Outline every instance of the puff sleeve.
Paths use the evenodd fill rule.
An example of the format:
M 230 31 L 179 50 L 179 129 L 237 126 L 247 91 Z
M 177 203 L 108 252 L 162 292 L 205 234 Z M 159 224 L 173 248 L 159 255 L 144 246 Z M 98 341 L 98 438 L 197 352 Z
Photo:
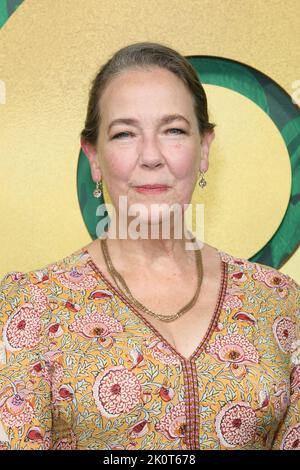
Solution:
M 27 274 L 19 272 L 10 272 L 0 279 L 0 450 L 46 450 L 52 448 L 52 426 L 50 365 L 47 356 L 48 347 L 47 338 L 44 332 L 49 319 L 49 311 L 46 296 L 41 288 L 30 280 Z
M 295 326 L 294 335 L 290 353 L 290 393 L 288 406 L 284 416 L 274 436 L 272 447 L 273 450 L 300 450 L 300 287 L 294 279 L 286 275 L 289 282 L 289 295 L 291 302 L 289 305 L 289 315 L 292 319 Z

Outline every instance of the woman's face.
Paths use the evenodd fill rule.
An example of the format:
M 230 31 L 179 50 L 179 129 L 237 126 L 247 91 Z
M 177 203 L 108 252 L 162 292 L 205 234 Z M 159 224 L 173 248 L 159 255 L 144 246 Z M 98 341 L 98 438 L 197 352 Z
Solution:
M 165 69 L 156 67 L 148 70 L 138 69 L 127 71 L 112 79 L 102 95 L 100 102 L 101 120 L 94 164 L 92 168 L 95 179 L 103 178 L 114 206 L 119 208 L 119 196 L 127 196 L 127 206 L 137 203 L 143 203 L 149 212 L 152 203 L 172 205 L 176 203 L 182 206 L 190 202 L 200 166 L 200 159 L 203 148 L 208 149 L 209 145 L 207 139 L 202 143 L 194 110 L 192 96 L 178 77 Z M 170 186 L 168 190 L 158 193 L 142 193 L 135 190 L 134 185 L 161 184 Z

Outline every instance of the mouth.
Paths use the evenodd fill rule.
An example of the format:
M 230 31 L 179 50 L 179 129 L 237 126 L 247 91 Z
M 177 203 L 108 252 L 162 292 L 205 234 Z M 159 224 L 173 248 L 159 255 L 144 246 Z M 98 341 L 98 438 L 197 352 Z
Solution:
M 138 188 L 144 188 L 151 189 L 162 188 L 166 188 L 170 187 L 168 185 L 160 184 L 147 184 L 145 185 L 137 185 L 133 187 Z
M 170 187 L 166 185 L 156 184 L 149 185 L 151 184 L 147 185 L 141 185 L 132 187 L 138 192 L 147 193 L 159 193 L 168 190 Z

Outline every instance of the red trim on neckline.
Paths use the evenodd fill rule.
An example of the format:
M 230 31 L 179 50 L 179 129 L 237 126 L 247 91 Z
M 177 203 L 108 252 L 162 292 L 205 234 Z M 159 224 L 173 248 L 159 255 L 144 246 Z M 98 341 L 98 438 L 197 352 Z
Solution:
M 228 284 L 228 263 L 224 261 L 220 255 L 221 264 L 222 268 L 220 285 L 218 297 L 214 312 L 206 332 L 200 343 L 190 357 L 186 358 L 177 351 L 148 320 L 142 316 L 142 315 L 124 294 L 118 290 L 102 272 L 92 259 L 90 254 L 86 248 L 82 248 L 80 251 L 84 254 L 88 255 L 87 263 L 92 269 L 114 293 L 124 303 L 129 307 L 148 328 L 168 346 L 173 353 L 181 359 L 185 364 L 197 359 L 206 343 L 209 339 L 218 321 L 223 307 Z

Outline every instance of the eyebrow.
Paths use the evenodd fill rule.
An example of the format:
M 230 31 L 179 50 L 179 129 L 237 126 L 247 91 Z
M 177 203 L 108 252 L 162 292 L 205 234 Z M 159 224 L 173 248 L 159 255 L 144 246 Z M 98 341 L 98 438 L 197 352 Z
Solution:
M 183 115 L 179 114 L 170 114 L 162 117 L 160 121 L 161 124 L 167 124 L 174 121 L 175 120 L 184 120 L 190 127 L 190 123 Z M 108 132 L 111 128 L 111 127 L 117 124 L 138 125 L 138 120 L 131 118 L 119 118 L 114 120 L 110 123 L 108 127 Z

